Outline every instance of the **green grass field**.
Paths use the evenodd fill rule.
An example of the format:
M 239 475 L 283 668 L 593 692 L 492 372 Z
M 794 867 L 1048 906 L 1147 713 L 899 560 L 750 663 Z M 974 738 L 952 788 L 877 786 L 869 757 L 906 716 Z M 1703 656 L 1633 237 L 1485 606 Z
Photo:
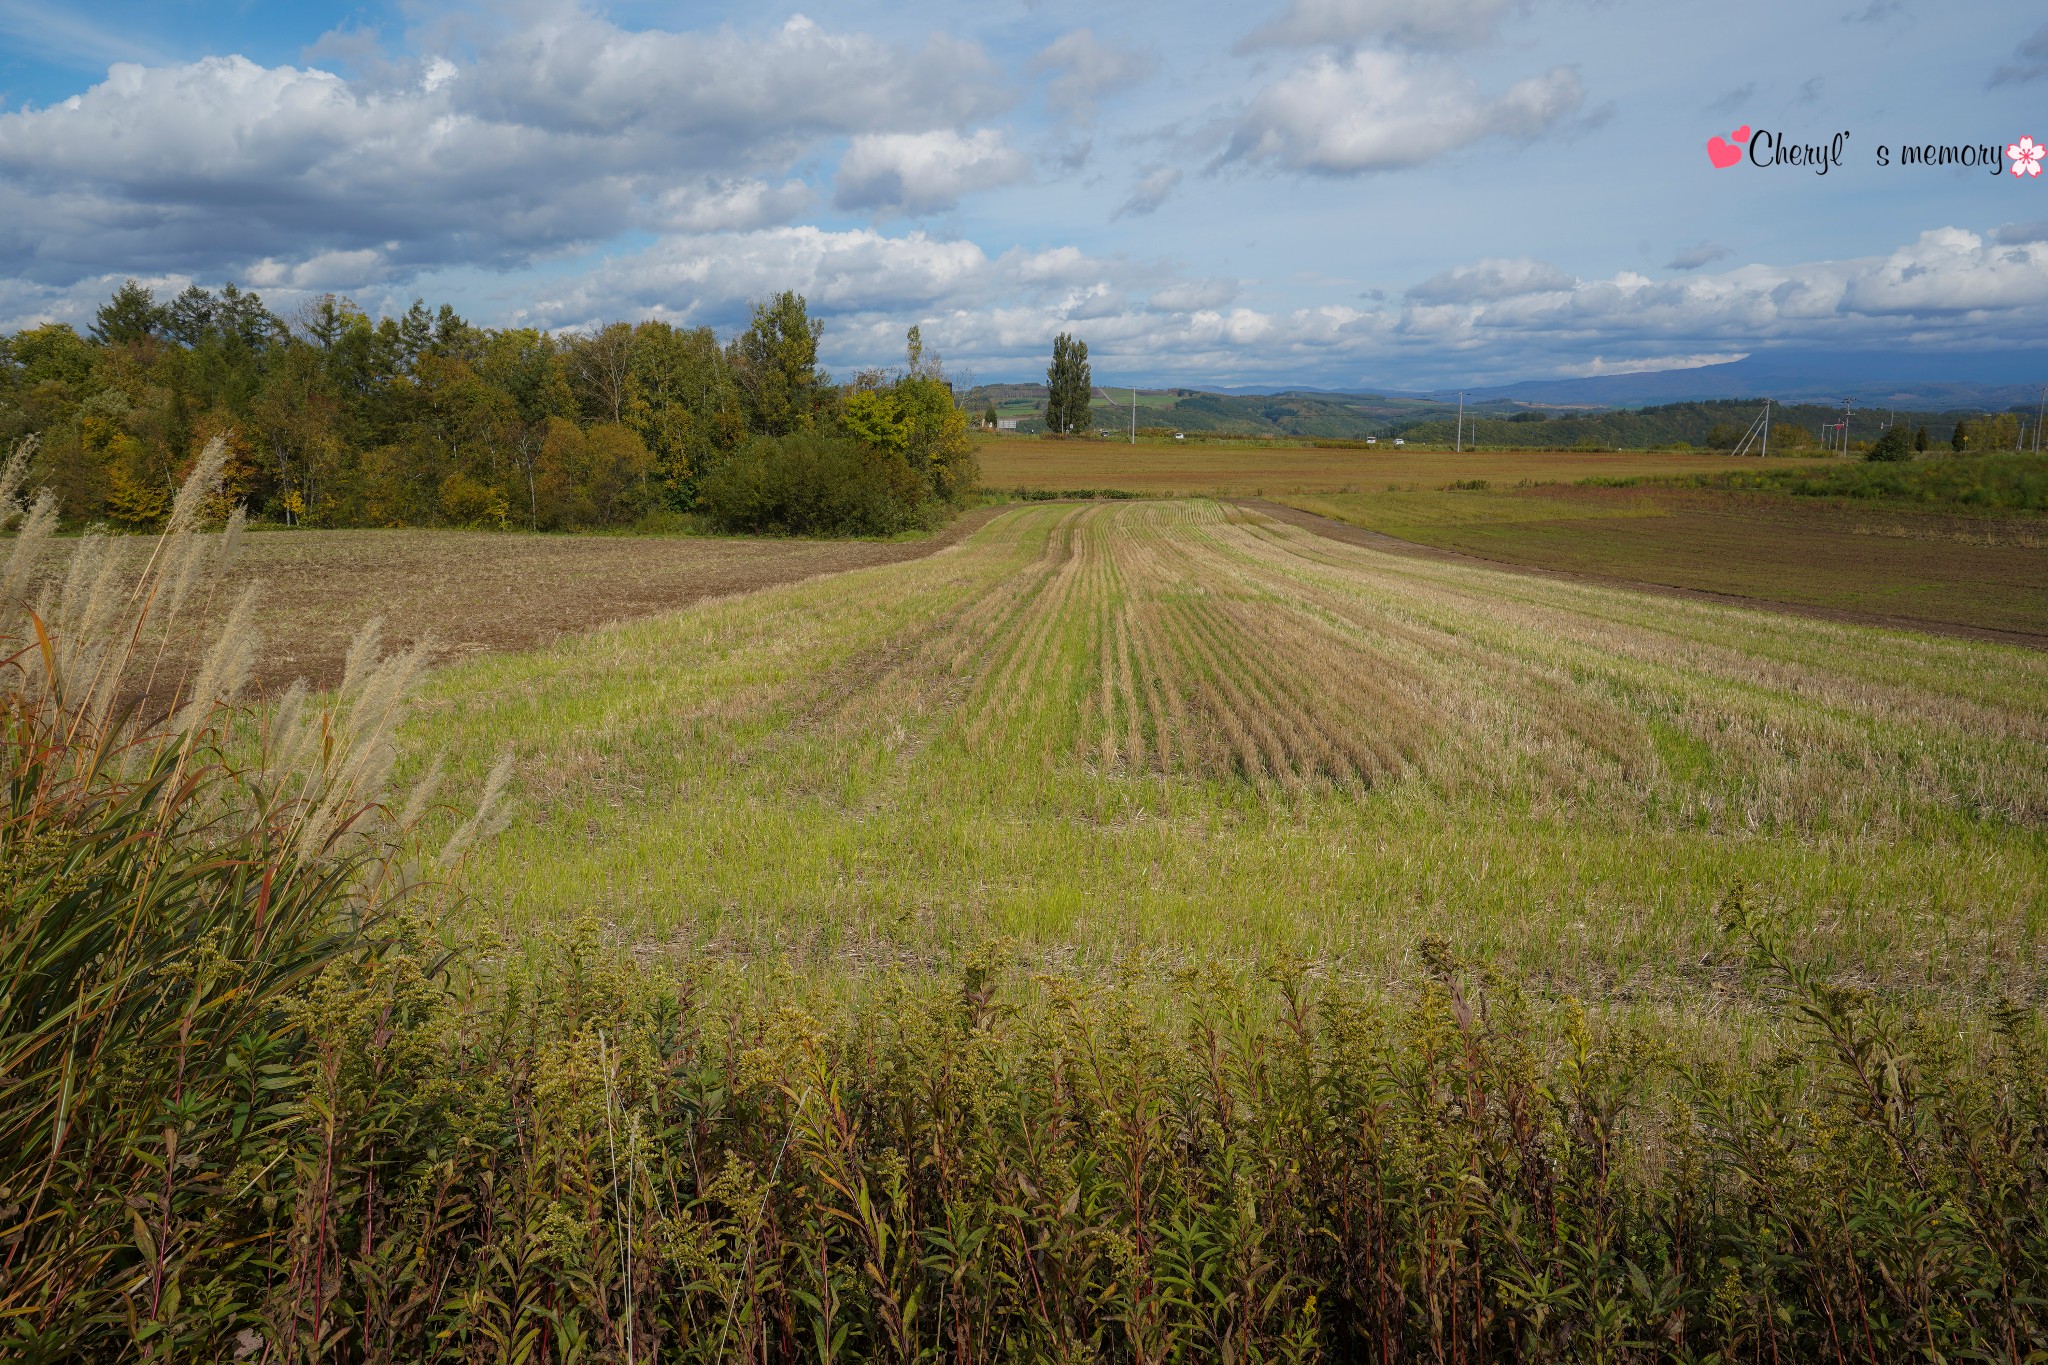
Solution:
M 985 509 L 924 553 L 800 579 L 815 558 L 665 556 L 651 585 L 630 576 L 635 541 L 471 542 L 436 599 L 450 621 L 527 567 L 532 596 L 583 604 L 641 600 L 653 585 L 675 609 L 472 656 L 427 677 L 364 640 L 332 693 L 218 705 L 256 657 L 252 607 L 227 616 L 188 685 L 196 704 L 137 734 L 108 703 L 160 641 L 215 636 L 176 602 L 194 581 L 205 600 L 233 538 L 191 533 L 197 498 L 130 589 L 135 546 L 74 544 L 61 587 L 1 619 L 6 802 L 0 804 L 0 1358 L 477 1360 L 2019 1360 L 2048 1339 L 2048 653 L 1506 570 L 1218 499 Z M 395 560 L 410 540 L 339 541 L 329 550 Z
M 1716 904 L 1740 879 L 1811 952 L 1859 979 L 1948 996 L 2038 992 L 2048 889 L 2048 656 L 2019 649 L 1772 615 L 1352 548 L 1209 501 L 1033 507 L 1005 513 L 959 546 L 922 559 L 761 592 L 567 640 L 545 652 L 476 658 L 437 675 L 408 745 L 478 775 L 508 745 L 516 756 L 518 817 L 472 867 L 476 902 L 518 930 L 594 915 L 643 942 L 850 983 L 877 969 L 935 970 L 1004 938 L 1037 970 L 1088 975 L 1300 956 L 1370 980 L 1399 970 L 1426 933 L 1577 992 L 1713 1017 Z

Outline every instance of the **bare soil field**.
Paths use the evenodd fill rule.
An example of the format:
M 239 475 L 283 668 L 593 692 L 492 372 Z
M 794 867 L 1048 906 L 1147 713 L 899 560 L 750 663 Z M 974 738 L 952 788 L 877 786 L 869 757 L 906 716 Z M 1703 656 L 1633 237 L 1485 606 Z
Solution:
M 1972 517 L 1784 495 L 1648 487 L 1612 488 L 1561 485 L 1534 488 L 1410 493 L 1286 495 L 1289 505 L 1409 542 L 1499 563 L 1776 604 L 1846 620 L 1984 634 L 2037 647 L 2048 645 L 2048 523 L 2035 516 Z
M 1573 482 L 1589 478 L 1656 477 L 1727 471 L 1735 463 L 1719 453 L 1520 451 L 1494 450 L 1464 453 L 1265 444 L 1141 442 L 1135 445 L 1102 440 L 997 437 L 983 439 L 979 448 L 983 484 L 994 491 L 1112 489 L 1154 494 L 1276 495 L 1292 492 L 1348 490 L 1376 493 L 1389 487 L 1439 489 L 1451 483 L 1483 479 L 1495 484 Z
M 256 533 L 245 537 L 236 558 L 232 581 L 259 585 L 255 623 L 262 637 L 255 676 L 259 687 L 272 691 L 302 677 L 317 689 L 338 682 L 350 639 L 365 622 L 380 617 L 387 646 L 429 641 L 441 661 L 496 651 L 537 649 L 568 634 L 821 575 L 915 559 L 957 542 L 995 514 L 992 508 L 969 513 L 935 536 L 895 541 L 552 535 L 446 530 L 324 530 Z M 209 616 L 220 617 L 229 605 L 225 596 L 204 605 Z M 143 554 L 152 542 L 137 537 L 129 552 Z

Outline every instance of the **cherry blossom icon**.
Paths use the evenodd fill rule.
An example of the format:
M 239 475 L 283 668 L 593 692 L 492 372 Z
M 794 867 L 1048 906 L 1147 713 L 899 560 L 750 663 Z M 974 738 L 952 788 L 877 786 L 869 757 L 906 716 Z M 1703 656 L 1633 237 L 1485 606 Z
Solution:
M 2013 162 L 2009 172 L 2013 175 L 2039 177 L 2042 173 L 2042 162 L 2048 155 L 2048 145 L 2038 144 L 2031 136 L 2023 137 L 2016 143 L 2007 145 L 2006 154 Z

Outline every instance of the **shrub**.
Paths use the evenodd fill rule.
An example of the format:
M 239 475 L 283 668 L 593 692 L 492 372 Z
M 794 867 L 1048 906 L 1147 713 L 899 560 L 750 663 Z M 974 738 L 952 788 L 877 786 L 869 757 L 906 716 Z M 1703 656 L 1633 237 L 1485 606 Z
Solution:
M 509 512 L 509 498 L 504 492 L 459 471 L 445 477 L 438 489 L 438 505 L 443 515 L 456 525 L 502 527 Z
M 901 458 L 884 456 L 856 441 L 807 432 L 788 436 L 756 438 L 737 450 L 703 479 L 697 509 L 723 531 L 823 536 L 888 535 L 921 524 L 921 484 Z
M 1904 424 L 1889 425 L 1863 455 L 1864 461 L 1874 463 L 1896 463 L 1912 459 L 1915 452 L 1912 435 Z

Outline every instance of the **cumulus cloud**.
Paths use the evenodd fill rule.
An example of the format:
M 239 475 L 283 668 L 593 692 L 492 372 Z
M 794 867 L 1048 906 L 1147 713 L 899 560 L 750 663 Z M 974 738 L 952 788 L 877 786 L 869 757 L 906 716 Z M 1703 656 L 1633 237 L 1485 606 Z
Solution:
M 1550 264 L 1529 258 L 1487 259 L 1472 265 L 1455 267 L 1407 290 L 1409 299 L 1430 303 L 1470 303 L 1571 289 L 1577 282 L 1575 278 Z
M 1486 97 L 1472 81 L 1449 68 L 1371 49 L 1341 57 L 1319 55 L 1258 93 L 1240 118 L 1221 159 L 1263 162 L 1310 173 L 1342 175 L 1412 167 L 1490 137 L 1523 142 L 1541 135 L 1577 111 L 1584 99 L 1577 72 L 1562 66 L 1515 84 L 1494 97 Z
M 758 178 L 679 186 L 660 192 L 649 206 L 648 218 L 657 226 L 668 231 L 697 232 L 755 228 L 785 222 L 814 206 L 817 196 L 810 186 L 799 180 L 787 180 L 776 186 Z
M 1729 257 L 1734 254 L 1730 248 L 1707 242 L 1679 251 L 1666 265 L 1667 269 L 1686 271 L 1695 270 Z
M 952 130 L 857 136 L 840 164 L 835 184 L 835 204 L 842 209 L 875 211 L 878 217 L 921 215 L 950 209 L 965 193 L 997 187 L 1022 179 L 1029 172 L 1025 157 L 1010 147 L 1001 131 L 983 128 L 966 137 Z
M 1595 374 L 1714 363 L 1775 346 L 1815 346 L 1851 333 L 1870 346 L 1972 349 L 2048 345 L 2048 233 L 2026 241 L 1941 227 L 1876 257 L 1779 265 L 1754 264 L 1660 280 L 1633 271 L 1582 279 L 1527 257 L 1481 260 L 1421 282 L 1396 302 L 1276 309 L 1243 298 L 1232 280 L 1183 278 L 1167 267 L 1065 247 L 999 251 L 923 233 L 774 225 L 750 230 L 674 233 L 567 277 L 521 280 L 521 306 L 494 320 L 569 328 L 626 316 L 730 328 L 745 323 L 747 301 L 792 287 L 826 323 L 826 361 L 835 367 L 869 364 L 898 354 L 904 327 L 916 321 L 932 347 L 987 374 L 1040 368 L 1050 338 L 1063 329 L 1085 336 L 1101 370 L 1220 383 L 1268 379 L 1337 384 L 1479 382 L 1545 373 Z M 58 288 L 15 277 L 0 281 L 0 330 L 57 318 L 82 323 L 120 281 L 105 273 Z M 279 264 L 261 282 L 272 304 L 373 264 L 338 257 Z M 190 280 L 156 273 L 142 282 L 170 294 Z
M 1090 29 L 1083 28 L 1066 33 L 1045 48 L 1032 63 L 1034 72 L 1053 75 L 1047 89 L 1047 104 L 1056 112 L 1081 120 L 1092 119 L 1098 98 L 1139 83 L 1151 72 L 1151 61 L 1144 53 L 1110 44 L 1098 38 Z
M 1758 264 L 1676 280 L 1656 281 L 1635 272 L 1575 282 L 1567 289 L 1452 302 L 1412 299 L 1396 329 L 1405 337 L 1439 347 L 1589 351 L 1626 343 L 1732 343 L 1822 341 L 1838 337 L 1847 323 L 1866 341 L 1921 345 L 2039 344 L 2048 333 L 2048 243 L 2005 244 L 1959 228 L 1940 228 L 1883 256 L 1780 267 Z
M 0 256 L 34 279 L 56 284 L 96 274 L 111 260 L 134 269 L 238 273 L 257 261 L 308 260 L 336 252 L 375 251 L 379 268 L 421 268 L 453 262 L 506 267 L 637 227 L 742 225 L 789 211 L 799 200 L 787 186 L 765 187 L 828 139 L 949 129 L 1007 106 L 1010 98 L 980 49 L 938 37 L 913 52 L 862 34 L 833 33 L 799 17 L 765 33 L 628 31 L 578 8 L 551 8 L 521 25 L 476 36 L 464 55 L 386 63 L 353 80 L 327 71 L 216 57 L 178 66 L 114 65 L 103 82 L 60 104 L 0 114 Z
M 1501 19 L 1523 7 L 1521 0 L 1292 0 L 1282 14 L 1241 40 L 1236 49 L 1244 53 L 1264 48 L 1367 44 L 1446 49 L 1476 46 L 1491 40 Z
M 1143 175 L 1134 186 L 1130 195 L 1115 213 L 1118 217 L 1150 214 L 1157 209 L 1180 183 L 1184 174 L 1178 167 L 1166 166 L 1156 168 Z

